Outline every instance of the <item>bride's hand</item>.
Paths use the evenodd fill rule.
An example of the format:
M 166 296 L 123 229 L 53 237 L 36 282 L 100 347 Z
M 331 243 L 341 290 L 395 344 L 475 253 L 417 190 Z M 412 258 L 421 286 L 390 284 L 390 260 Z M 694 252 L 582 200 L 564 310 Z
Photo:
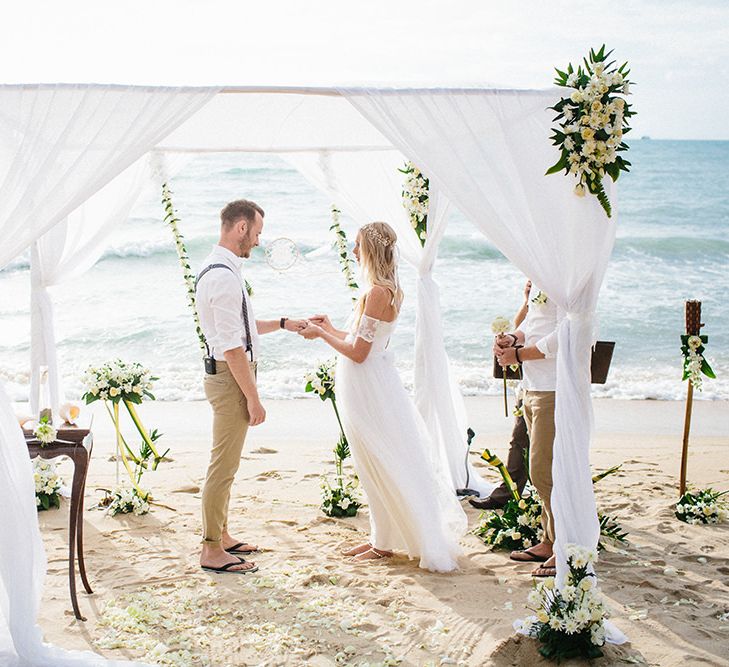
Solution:
M 320 327 L 326 331 L 332 332 L 334 328 L 329 318 L 326 314 L 318 314 L 309 318 L 309 322 Z
M 308 340 L 312 340 L 320 336 L 323 332 L 321 327 L 311 321 L 305 328 L 299 330 L 298 334 Z

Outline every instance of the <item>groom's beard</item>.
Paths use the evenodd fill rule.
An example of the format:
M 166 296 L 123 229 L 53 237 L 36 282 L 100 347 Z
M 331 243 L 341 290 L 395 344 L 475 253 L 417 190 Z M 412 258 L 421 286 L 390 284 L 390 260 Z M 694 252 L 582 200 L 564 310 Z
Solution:
M 250 256 L 253 245 L 252 246 L 252 241 L 248 234 L 240 241 L 239 246 L 239 256 L 243 258 L 249 258 Z

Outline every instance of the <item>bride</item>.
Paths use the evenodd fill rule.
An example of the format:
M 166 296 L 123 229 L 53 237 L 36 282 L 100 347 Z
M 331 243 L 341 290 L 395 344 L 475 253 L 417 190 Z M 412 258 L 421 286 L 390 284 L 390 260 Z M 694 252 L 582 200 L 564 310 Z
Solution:
M 420 558 L 420 568 L 441 572 L 456 570 L 461 551 L 458 540 L 466 532 L 467 520 L 453 490 L 448 483 L 449 477 L 427 433 L 425 424 L 405 389 L 395 367 L 392 353 L 387 349 L 404 298 L 398 279 L 395 249 L 396 233 L 385 222 L 374 222 L 361 227 L 353 251 L 370 289 L 357 304 L 350 332 L 334 329 L 327 315 L 316 315 L 299 333 L 307 339 L 320 338 L 339 353 L 336 371 L 336 397 L 355 467 L 369 504 L 371 533 L 369 542 L 351 549 L 344 554 L 360 561 L 389 557 L 396 550 L 405 552 L 411 558 Z

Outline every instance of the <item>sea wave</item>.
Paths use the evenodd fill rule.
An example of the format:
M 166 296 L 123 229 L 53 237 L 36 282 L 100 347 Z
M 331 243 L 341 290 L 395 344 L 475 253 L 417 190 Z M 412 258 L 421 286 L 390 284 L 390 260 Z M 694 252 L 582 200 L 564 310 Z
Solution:
M 633 236 L 616 239 L 615 250 L 615 256 L 638 254 L 649 256 L 667 261 L 676 260 L 686 260 L 695 261 L 699 258 L 722 261 L 729 259 L 729 241 L 723 239 L 691 236 L 667 236 L 663 237 L 647 236 Z

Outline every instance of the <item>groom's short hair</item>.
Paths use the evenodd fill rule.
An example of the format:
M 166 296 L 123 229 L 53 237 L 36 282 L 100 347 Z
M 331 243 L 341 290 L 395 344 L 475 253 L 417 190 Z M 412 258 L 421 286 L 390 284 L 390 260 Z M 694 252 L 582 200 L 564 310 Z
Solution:
M 255 221 L 256 213 L 260 214 L 262 218 L 266 216 L 262 208 L 254 202 L 246 199 L 240 199 L 228 203 L 220 212 L 221 223 L 224 228 L 229 228 L 242 219 L 245 219 L 251 223 Z

